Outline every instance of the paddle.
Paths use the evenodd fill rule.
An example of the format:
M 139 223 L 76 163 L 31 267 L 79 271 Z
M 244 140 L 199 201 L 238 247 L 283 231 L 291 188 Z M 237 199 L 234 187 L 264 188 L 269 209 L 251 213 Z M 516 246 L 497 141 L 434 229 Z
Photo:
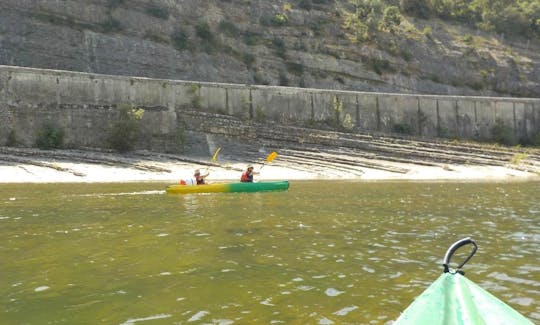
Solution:
M 217 162 L 217 158 L 220 151 L 221 151 L 221 147 L 218 147 L 214 152 L 211 159 L 212 162 Z M 207 172 L 209 172 L 209 168 L 205 168 Z
M 221 147 L 219 147 L 214 151 L 214 155 L 213 153 L 211 160 L 212 162 L 216 162 L 217 160 L 218 155 L 221 150 Z M 208 168 L 206 168 L 207 174 L 203 177 L 207 177 L 209 175 L 209 171 L 210 172 Z
M 216 162 L 217 158 L 218 155 L 221 149 L 221 147 L 218 147 L 215 151 L 211 159 L 212 162 Z
M 269 163 L 271 162 L 278 156 L 277 152 L 274 151 L 272 152 L 267 156 L 266 160 L 263 164 L 260 169 L 261 169 L 266 165 L 264 164 Z

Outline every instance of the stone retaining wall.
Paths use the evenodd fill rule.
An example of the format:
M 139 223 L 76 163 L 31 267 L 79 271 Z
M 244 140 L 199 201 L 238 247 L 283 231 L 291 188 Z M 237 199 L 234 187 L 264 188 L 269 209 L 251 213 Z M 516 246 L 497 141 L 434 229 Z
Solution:
M 489 140 L 494 138 L 493 130 L 495 126 L 505 127 L 518 139 L 525 142 L 540 133 L 540 99 L 439 96 L 357 92 L 266 86 L 194 82 L 117 76 L 6 66 L 0 66 L 0 145 L 4 145 L 13 129 L 19 144 L 29 146 L 35 142 L 35 133 L 44 123 L 53 122 L 66 130 L 65 142 L 68 147 L 107 147 L 106 139 L 117 116 L 119 104 L 131 104 L 146 109 L 141 126 L 142 137 L 136 148 L 172 152 L 179 148 L 179 142 L 186 141 L 184 131 L 190 125 L 183 125 L 180 114 L 184 110 L 197 111 L 229 115 L 243 121 L 272 122 L 283 125 L 312 127 L 353 132 L 358 131 L 389 133 L 400 133 L 428 138 L 440 137 L 462 139 Z

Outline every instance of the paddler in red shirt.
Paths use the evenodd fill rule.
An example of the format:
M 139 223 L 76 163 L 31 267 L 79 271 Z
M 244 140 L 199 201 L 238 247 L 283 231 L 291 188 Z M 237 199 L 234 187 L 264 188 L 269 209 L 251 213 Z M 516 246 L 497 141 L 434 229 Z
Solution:
M 241 177 L 241 182 L 253 182 L 253 177 L 254 173 L 253 171 L 253 167 L 252 165 L 248 165 L 247 169 L 243 173 Z

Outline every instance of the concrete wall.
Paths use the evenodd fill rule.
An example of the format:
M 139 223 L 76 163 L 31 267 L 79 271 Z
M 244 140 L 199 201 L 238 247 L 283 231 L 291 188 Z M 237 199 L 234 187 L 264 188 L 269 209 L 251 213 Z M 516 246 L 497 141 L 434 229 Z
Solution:
M 52 121 L 66 130 L 66 145 L 74 147 L 87 146 L 103 147 L 118 114 L 118 105 L 131 104 L 145 108 L 142 126 L 143 137 L 136 147 L 162 151 L 175 151 L 180 129 L 178 114 L 184 109 L 231 115 L 244 120 L 270 121 L 293 126 L 308 126 L 351 131 L 374 131 L 386 133 L 401 133 L 429 138 L 440 137 L 463 139 L 490 140 L 493 136 L 493 126 L 502 124 L 510 129 L 517 139 L 531 139 L 540 132 L 540 99 L 496 98 L 411 95 L 341 91 L 265 86 L 207 83 L 127 77 L 5 66 L 0 67 L 0 145 L 5 144 L 10 134 L 14 132 L 19 144 L 32 145 L 35 140 L 35 132 L 47 121 Z

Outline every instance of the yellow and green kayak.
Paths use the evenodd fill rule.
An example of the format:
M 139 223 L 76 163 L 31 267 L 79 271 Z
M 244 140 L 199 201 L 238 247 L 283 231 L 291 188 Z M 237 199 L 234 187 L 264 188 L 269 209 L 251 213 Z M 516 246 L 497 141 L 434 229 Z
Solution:
M 249 192 L 272 191 L 283 191 L 289 188 L 289 181 L 272 181 L 270 182 L 266 182 L 244 183 L 240 182 L 234 183 L 217 183 L 202 185 L 171 185 L 166 188 L 166 192 L 171 194 L 207 193 L 228 192 L 228 193 L 237 192 Z

